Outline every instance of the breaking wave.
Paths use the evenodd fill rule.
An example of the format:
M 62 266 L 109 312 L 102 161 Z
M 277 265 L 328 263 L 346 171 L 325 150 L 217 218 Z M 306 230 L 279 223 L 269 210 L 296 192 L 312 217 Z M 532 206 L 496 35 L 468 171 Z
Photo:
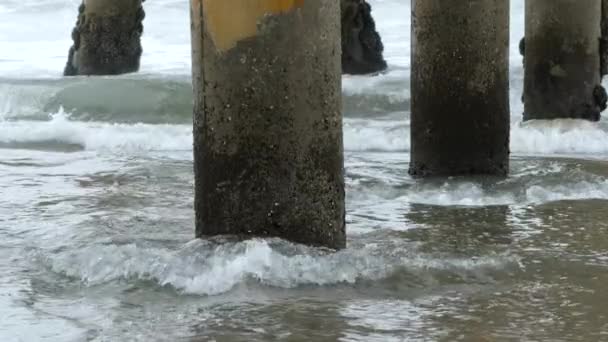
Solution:
M 97 121 L 79 121 L 61 108 L 55 114 L 47 115 L 47 120 L 8 120 L 0 121 L 0 146 L 17 147 L 30 144 L 43 144 L 47 143 L 73 145 L 84 150 L 114 150 L 123 152 L 136 151 L 190 150 L 192 146 L 192 124 L 113 123 Z M 594 123 L 572 120 L 560 120 L 551 122 L 516 123 L 512 125 L 511 136 L 511 150 L 515 155 L 608 155 L 608 129 L 604 123 Z M 344 123 L 345 150 L 351 151 L 406 152 L 410 151 L 409 124 L 405 113 L 402 121 L 392 119 L 384 120 L 369 120 L 354 118 L 345 118 Z
M 162 286 L 170 286 L 186 294 L 218 295 L 229 291 L 240 285 L 246 285 L 251 282 L 265 286 L 284 288 L 293 288 L 306 285 L 325 286 L 341 284 L 355 284 L 360 281 L 384 279 L 398 272 L 410 274 L 413 278 L 418 274 L 440 272 L 462 277 L 480 275 L 510 267 L 517 267 L 518 259 L 507 254 L 501 254 L 472 258 L 445 257 L 441 258 L 414 252 L 405 246 L 391 246 L 390 253 L 384 255 L 387 246 L 369 245 L 336 253 L 328 253 L 278 240 L 254 240 L 217 244 L 207 241 L 195 240 L 176 251 L 154 248 L 142 248 L 134 244 L 93 246 L 49 256 L 37 255 L 38 259 L 57 273 L 80 280 L 90 287 L 110 282 L 140 280 L 153 281 Z

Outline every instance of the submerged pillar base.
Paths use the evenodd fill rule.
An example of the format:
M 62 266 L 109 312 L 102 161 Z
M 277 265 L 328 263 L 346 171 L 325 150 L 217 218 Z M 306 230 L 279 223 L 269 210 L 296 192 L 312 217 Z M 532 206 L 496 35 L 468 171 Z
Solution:
M 194 145 L 196 236 L 235 235 L 243 237 L 277 237 L 303 244 L 340 249 L 346 246 L 341 103 L 340 31 L 340 4 L 334 0 L 191 0 L 193 56 L 194 114 Z
M 114 75 L 138 71 L 142 52 L 141 37 L 143 30 L 143 20 L 145 16 L 142 5 L 143 0 L 86 0 L 80 5 L 77 24 L 72 33 L 74 43 L 69 52 L 68 59 L 64 72 L 64 76 L 87 75 Z

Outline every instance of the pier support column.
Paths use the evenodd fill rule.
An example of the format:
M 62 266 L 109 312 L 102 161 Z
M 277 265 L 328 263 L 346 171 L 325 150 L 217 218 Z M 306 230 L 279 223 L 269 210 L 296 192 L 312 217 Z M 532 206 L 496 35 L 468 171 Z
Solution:
M 602 0 L 602 8 L 601 31 L 600 49 L 601 51 L 601 77 L 608 75 L 608 0 Z
M 84 0 L 79 9 L 78 21 L 72 33 L 74 43 L 69 52 L 68 59 L 64 72 L 65 76 L 84 75 L 113 75 L 138 71 L 142 52 L 141 41 L 141 36 L 143 32 L 143 20 L 145 16 L 142 6 L 143 0 Z
M 601 78 L 600 47 L 602 7 L 602 0 L 526 0 L 525 69 L 524 102 L 524 120 L 570 118 L 597 121 L 606 104 L 605 92 L 600 84 Z
M 384 47 L 380 36 L 376 29 L 375 21 L 372 16 L 372 9 L 370 4 L 364 0 L 340 0 L 342 21 L 342 71 L 346 74 L 369 74 L 383 71 L 387 68 L 387 64 L 383 56 Z
M 482 174 L 505 175 L 508 171 L 510 117 L 509 96 L 509 1 L 501 0 L 412 0 L 412 12 L 411 140 L 411 155 L 410 174 L 417 176 L 441 176 Z
M 191 0 L 193 57 L 194 113 L 194 145 L 196 236 L 201 237 L 226 234 L 248 237 L 280 237 L 294 242 L 337 249 L 345 247 L 345 220 L 341 99 L 341 75 L 340 2 L 333 0 Z

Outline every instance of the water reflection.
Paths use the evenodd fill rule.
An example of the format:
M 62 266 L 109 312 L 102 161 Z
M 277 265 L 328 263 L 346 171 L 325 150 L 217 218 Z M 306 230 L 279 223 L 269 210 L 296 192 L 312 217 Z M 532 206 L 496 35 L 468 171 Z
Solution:
M 407 225 L 415 228 L 406 231 L 404 236 L 421 243 L 421 250 L 429 253 L 452 254 L 470 256 L 481 256 L 488 253 L 502 252 L 512 243 L 511 228 L 507 223 L 507 217 L 509 210 L 509 206 L 469 207 L 451 207 L 420 204 L 411 204 L 409 210 L 405 215 Z

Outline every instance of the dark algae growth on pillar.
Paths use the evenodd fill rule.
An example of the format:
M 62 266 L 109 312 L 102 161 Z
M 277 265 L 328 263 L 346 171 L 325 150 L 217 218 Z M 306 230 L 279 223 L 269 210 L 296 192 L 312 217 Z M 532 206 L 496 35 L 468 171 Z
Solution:
M 80 5 L 77 23 L 72 33 L 73 45 L 70 49 L 64 73 L 65 76 L 86 75 L 114 75 L 138 71 L 142 54 L 141 37 L 143 33 L 143 22 L 145 15 L 142 5 L 143 0 L 86 0 Z
M 495 175 L 506 175 L 508 170 L 510 116 L 509 97 L 508 61 L 509 33 L 509 1 L 499 0 L 446 1 L 441 0 L 412 0 L 412 65 L 411 88 L 412 99 L 411 136 L 411 159 L 410 174 L 417 176 L 439 176 L 484 174 Z
M 526 5 L 525 69 L 524 105 L 524 120 L 539 119 L 555 119 L 566 118 L 599 121 L 601 112 L 606 108 L 606 93 L 601 84 L 602 65 L 601 61 L 602 35 L 602 0 L 527 0 Z
M 341 103 L 340 40 L 339 3 L 333 0 L 279 1 L 259 0 L 245 4 L 247 0 L 228 8 L 212 0 L 193 1 L 193 78 L 195 93 L 194 132 L 196 234 L 200 237 L 226 234 L 247 237 L 280 237 L 294 242 L 337 249 L 346 247 Z M 238 27 L 226 27 L 235 17 L 240 19 Z

